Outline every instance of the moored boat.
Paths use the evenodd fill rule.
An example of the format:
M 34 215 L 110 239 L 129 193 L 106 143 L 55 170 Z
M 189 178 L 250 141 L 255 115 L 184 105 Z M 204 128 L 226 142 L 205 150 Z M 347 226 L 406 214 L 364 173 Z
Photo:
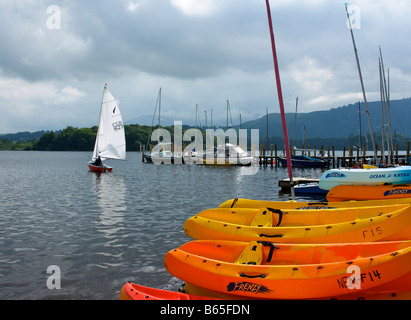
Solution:
M 324 196 L 329 192 L 326 190 L 320 189 L 318 183 L 307 183 L 305 184 L 301 184 L 294 186 L 294 190 L 296 195 L 319 195 Z
M 249 166 L 256 160 L 251 156 L 239 146 L 228 143 L 217 146 L 214 151 L 212 150 L 210 151 L 206 150 L 202 157 L 202 165 L 227 166 Z
M 312 167 L 313 168 L 318 168 L 327 166 L 327 161 L 322 159 L 314 158 L 309 156 L 303 155 L 294 155 L 292 156 L 291 157 L 291 162 L 293 167 L 301 167 L 308 168 Z M 278 159 L 280 163 L 284 166 L 287 166 L 287 159 L 284 157 L 279 157 Z

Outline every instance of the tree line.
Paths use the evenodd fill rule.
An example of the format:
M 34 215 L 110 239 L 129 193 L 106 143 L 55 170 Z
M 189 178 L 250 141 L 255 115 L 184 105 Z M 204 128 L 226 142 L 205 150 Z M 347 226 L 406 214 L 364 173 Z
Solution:
M 19 141 L 15 142 L 8 138 L 0 138 L 0 150 L 26 150 L 49 151 L 93 151 L 95 140 L 98 127 L 96 126 L 89 128 L 77 128 L 70 126 L 58 132 L 52 131 L 44 133 L 39 139 L 34 139 L 30 141 Z M 134 124 L 125 126 L 126 145 L 127 151 L 140 151 L 141 147 L 146 145 L 153 130 L 150 126 Z M 317 148 L 330 146 L 334 146 L 336 150 L 340 150 L 351 145 L 355 146 L 359 146 L 359 137 L 355 135 L 351 135 L 346 138 L 315 138 L 307 139 L 306 146 L 317 147 Z M 260 144 L 277 145 L 280 149 L 283 145 L 283 138 L 277 137 L 270 137 L 267 139 L 260 131 Z M 398 150 L 406 150 L 407 144 L 411 139 L 399 133 L 395 133 L 393 137 L 394 144 L 398 144 Z M 169 131 L 173 140 L 174 127 L 162 127 Z M 375 140 L 380 147 L 381 134 L 376 133 Z M 369 138 L 367 150 L 372 150 L 371 142 Z M 363 135 L 361 139 L 363 144 L 368 140 Z M 183 132 L 191 127 L 183 126 Z M 202 130 L 204 135 L 206 130 Z
M 57 132 L 53 131 L 44 133 L 39 139 L 28 141 L 19 141 L 15 142 L 8 138 L 0 138 L 0 150 L 25 150 L 48 151 L 91 151 L 93 150 L 98 127 L 96 126 L 89 128 L 76 128 L 69 125 L 67 128 Z M 134 124 L 125 126 L 125 131 L 127 151 L 139 151 L 141 146 L 145 144 L 151 132 L 151 127 Z

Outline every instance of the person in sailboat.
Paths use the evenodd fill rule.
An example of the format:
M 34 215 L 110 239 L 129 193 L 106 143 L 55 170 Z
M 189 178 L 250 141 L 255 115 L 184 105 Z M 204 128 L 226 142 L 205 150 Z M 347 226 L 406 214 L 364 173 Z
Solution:
M 100 157 L 101 156 L 98 156 L 93 164 L 93 165 L 98 166 L 102 166 L 102 161 Z

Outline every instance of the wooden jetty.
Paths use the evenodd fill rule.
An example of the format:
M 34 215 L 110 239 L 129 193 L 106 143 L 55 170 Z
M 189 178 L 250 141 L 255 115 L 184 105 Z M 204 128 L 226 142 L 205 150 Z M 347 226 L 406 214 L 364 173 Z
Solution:
M 360 148 L 358 147 L 349 146 L 348 150 L 344 147 L 342 151 L 342 155 L 338 156 L 335 155 L 335 147 L 327 146 L 326 150 L 322 145 L 318 150 L 315 145 L 314 148 L 304 146 L 300 149 L 296 150 L 292 150 L 292 154 L 296 156 L 299 151 L 299 154 L 321 159 L 326 160 L 328 164 L 328 168 L 353 167 L 357 162 L 361 164 L 364 160 L 367 161 L 373 160 L 373 155 L 366 155 L 365 151 L 360 152 Z M 268 166 L 276 168 L 282 164 L 279 161 L 280 156 L 276 145 L 271 145 L 269 149 L 264 145 L 260 144 L 259 161 L 259 166 Z M 409 164 L 410 150 L 410 142 L 407 142 L 407 147 L 405 155 L 398 155 L 398 144 L 395 145 L 395 152 L 390 154 L 391 163 L 400 164 Z M 379 157 L 377 153 L 377 165 L 382 161 L 381 150 Z M 145 149 L 143 146 L 142 160 L 144 163 L 145 157 Z M 384 155 L 386 164 L 388 162 L 389 155 Z M 362 150 L 366 149 L 364 144 Z M 281 154 L 283 153 L 281 149 Z
M 359 147 L 356 147 L 356 151 L 354 155 L 354 147 L 350 146 L 347 151 L 344 146 L 341 156 L 335 156 L 335 146 L 329 147 L 325 150 L 322 145 L 317 151 L 316 146 L 313 148 L 303 146 L 303 148 L 298 150 L 301 154 L 324 160 L 326 160 L 328 164 L 328 168 L 353 167 L 357 162 L 360 163 L 367 161 L 373 160 L 373 155 L 366 155 L 365 151 L 361 152 Z M 264 166 L 278 167 L 280 165 L 277 145 L 271 145 L 270 150 L 266 149 L 265 145 L 260 145 L 259 165 Z M 392 164 L 409 164 L 408 159 L 410 156 L 410 142 L 407 142 L 407 149 L 405 155 L 398 155 L 398 145 L 396 144 L 394 153 L 390 155 L 377 155 L 377 165 L 384 159 L 387 164 L 390 156 Z M 296 150 L 292 150 L 292 155 L 297 155 Z M 365 150 L 365 144 L 362 149 Z

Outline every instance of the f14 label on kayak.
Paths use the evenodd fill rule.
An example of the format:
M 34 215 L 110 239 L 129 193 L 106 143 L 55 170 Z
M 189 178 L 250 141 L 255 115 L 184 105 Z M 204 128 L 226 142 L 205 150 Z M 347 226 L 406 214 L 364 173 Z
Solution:
M 344 289 L 346 288 L 351 289 L 361 289 L 361 284 L 368 282 L 373 282 L 381 280 L 381 273 L 377 269 L 366 272 L 361 272 L 360 267 L 356 265 L 350 265 L 347 269 L 347 273 L 351 273 L 351 275 L 344 276 L 337 279 L 337 283 L 339 288 Z

